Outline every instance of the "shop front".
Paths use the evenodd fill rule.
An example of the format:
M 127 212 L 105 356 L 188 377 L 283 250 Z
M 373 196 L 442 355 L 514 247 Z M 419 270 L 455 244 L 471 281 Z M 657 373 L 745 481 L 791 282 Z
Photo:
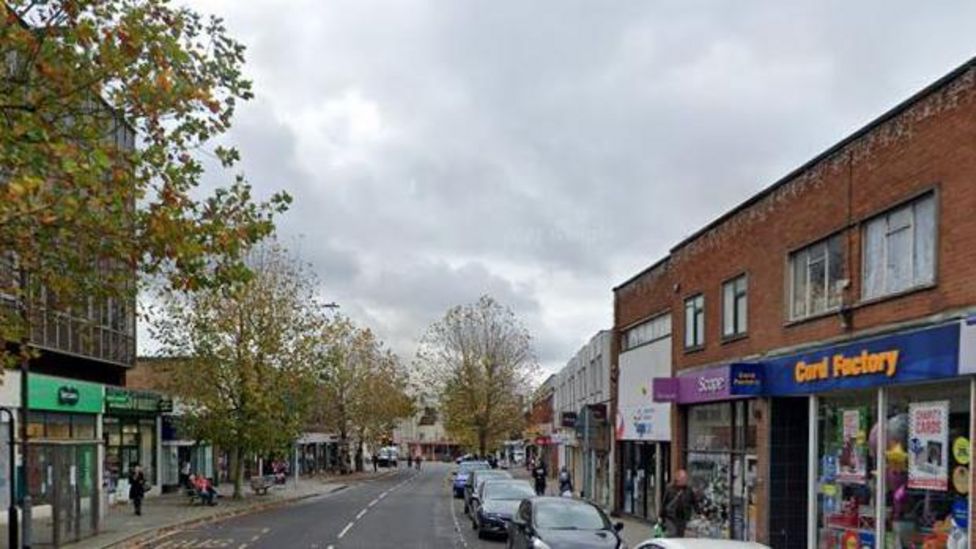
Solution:
M 700 512 L 689 522 L 687 531 L 690 535 L 718 539 L 757 540 L 758 510 L 756 487 L 758 475 L 757 431 L 761 401 L 755 397 L 762 393 L 763 378 L 761 365 L 749 363 L 734 363 L 728 365 L 696 371 L 673 378 L 655 380 L 655 395 L 657 400 L 673 399 L 678 405 L 685 442 L 680 455 L 682 466 L 688 473 L 690 483 L 702 499 Z
M 128 474 L 135 463 L 140 465 L 151 488 L 150 494 L 159 494 L 162 483 L 160 475 L 160 409 L 165 400 L 158 393 L 114 387 L 105 387 L 105 414 L 103 418 L 103 438 L 105 445 L 104 474 L 109 493 L 119 500 L 125 500 Z
M 202 475 L 207 478 L 214 478 L 214 456 L 213 447 L 209 442 L 196 440 L 187 431 L 179 414 L 165 413 L 161 417 L 161 449 L 160 472 L 162 491 L 166 492 L 180 489 L 180 485 L 187 482 L 187 478 L 183 477 L 182 472 L 187 471 L 193 475 Z M 169 407 L 164 400 L 160 407 L 164 410 Z
M 954 323 L 855 341 L 774 359 L 764 363 L 766 392 L 773 399 L 798 395 L 808 397 L 809 419 L 805 428 L 796 424 L 794 437 L 809 439 L 807 494 L 794 496 L 793 505 L 807 507 L 806 546 L 825 548 L 913 548 L 968 547 L 973 390 L 971 378 L 962 376 L 976 372 L 976 362 L 960 360 L 960 323 Z M 773 468 L 782 456 L 771 452 Z
M 661 374 L 670 371 L 670 347 L 665 339 L 662 346 L 654 343 L 620 354 L 617 410 L 615 416 L 614 435 L 616 447 L 617 472 L 617 509 L 626 514 L 651 521 L 657 521 L 660 498 L 670 477 L 671 431 L 671 399 L 653 399 L 655 373 Z
M 98 384 L 31 373 L 28 378 L 29 412 L 26 425 L 30 442 L 27 458 L 27 488 L 37 509 L 36 516 L 50 515 L 51 521 L 34 534 L 37 544 L 49 543 L 55 545 L 85 537 L 97 530 L 100 519 L 98 468 L 98 442 L 97 427 L 99 414 L 103 411 L 103 387 Z

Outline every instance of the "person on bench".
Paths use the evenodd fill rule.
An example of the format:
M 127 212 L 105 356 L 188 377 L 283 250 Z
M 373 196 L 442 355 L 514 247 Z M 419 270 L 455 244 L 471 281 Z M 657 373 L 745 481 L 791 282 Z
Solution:
M 216 501 L 217 493 L 212 484 L 207 478 L 202 475 L 197 475 L 194 479 L 194 487 L 199 495 L 203 503 L 211 506 L 216 505 Z

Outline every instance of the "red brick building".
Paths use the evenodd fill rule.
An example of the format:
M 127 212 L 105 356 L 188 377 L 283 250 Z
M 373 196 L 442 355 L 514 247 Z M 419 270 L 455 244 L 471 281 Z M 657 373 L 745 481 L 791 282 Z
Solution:
M 859 546 L 943 546 L 947 539 L 969 531 L 970 481 L 976 333 L 968 321 L 976 311 L 976 63 L 973 59 L 676 245 L 667 257 L 614 289 L 614 315 L 620 355 L 633 329 L 668 314 L 673 378 L 659 382 L 659 400 L 672 400 L 670 469 L 685 467 L 709 501 L 705 515 L 691 524 L 707 536 L 757 539 L 778 547 L 838 547 L 856 540 Z

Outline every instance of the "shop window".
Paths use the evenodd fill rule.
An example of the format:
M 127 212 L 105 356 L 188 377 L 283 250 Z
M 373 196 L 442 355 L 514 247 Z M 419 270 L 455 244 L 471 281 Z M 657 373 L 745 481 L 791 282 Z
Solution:
M 29 412 L 28 414 L 27 431 L 28 437 L 32 439 L 44 438 L 45 434 L 44 425 L 45 420 L 44 418 L 45 414 L 42 412 Z
M 841 234 L 837 234 L 790 254 L 789 259 L 790 272 L 789 285 L 789 320 L 797 320 L 816 315 L 839 308 L 842 302 L 843 290 L 843 254 Z
M 75 415 L 71 417 L 72 427 L 72 438 L 82 440 L 94 440 L 96 436 L 95 419 L 97 418 L 93 415 Z
M 935 210 L 935 195 L 930 194 L 879 216 L 867 222 L 864 227 L 863 286 L 863 298 L 870 299 L 933 283 L 935 278 L 936 217 Z
M 694 349 L 702 347 L 705 342 L 705 304 L 703 295 L 699 294 L 685 300 L 685 326 L 684 345 L 686 349 Z
M 701 511 L 688 525 L 688 532 L 698 537 L 749 540 L 756 540 L 757 506 L 754 493 L 757 477 L 758 459 L 756 453 L 756 412 L 754 399 L 691 406 L 687 408 L 687 432 L 688 450 L 685 455 L 685 467 L 692 485 L 702 498 Z
M 747 304 L 747 277 L 743 275 L 723 283 L 723 337 L 728 338 L 740 336 L 746 334 L 748 313 Z
M 46 431 L 45 438 L 55 440 L 65 440 L 71 438 L 71 417 L 69 414 L 49 413 L 46 416 Z
M 819 548 L 832 548 L 874 546 L 876 524 L 875 507 L 878 503 L 876 488 L 876 467 L 873 460 L 870 436 L 877 417 L 877 391 L 866 390 L 819 398 L 817 422 L 818 426 L 817 521 Z
M 967 505 L 970 473 L 970 400 L 968 383 L 894 387 L 888 390 L 886 423 L 884 436 L 886 538 L 893 542 L 888 545 L 899 548 L 920 547 L 945 547 L 948 540 L 958 528 L 953 522 L 953 510 Z

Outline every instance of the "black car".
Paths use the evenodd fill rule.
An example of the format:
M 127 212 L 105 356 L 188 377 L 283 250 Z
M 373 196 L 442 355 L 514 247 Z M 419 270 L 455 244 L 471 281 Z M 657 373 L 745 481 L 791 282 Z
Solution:
M 502 471 L 494 469 L 486 469 L 473 471 L 464 487 L 464 511 L 467 515 L 471 508 L 471 501 L 472 497 L 479 488 L 481 483 L 488 479 L 511 479 L 512 475 L 506 471 Z
M 605 513 L 593 504 L 582 500 L 562 497 L 535 497 L 521 502 L 517 512 L 508 526 L 508 549 L 625 549 L 626 545 L 620 537 L 619 532 L 623 527 L 622 523 L 611 524 Z
M 472 510 L 471 515 L 473 528 L 477 530 L 479 538 L 483 538 L 488 534 L 506 535 L 508 526 L 519 506 L 522 501 L 535 495 L 534 488 L 527 480 L 502 480 L 491 478 L 481 483 L 478 491 L 472 498 Z

